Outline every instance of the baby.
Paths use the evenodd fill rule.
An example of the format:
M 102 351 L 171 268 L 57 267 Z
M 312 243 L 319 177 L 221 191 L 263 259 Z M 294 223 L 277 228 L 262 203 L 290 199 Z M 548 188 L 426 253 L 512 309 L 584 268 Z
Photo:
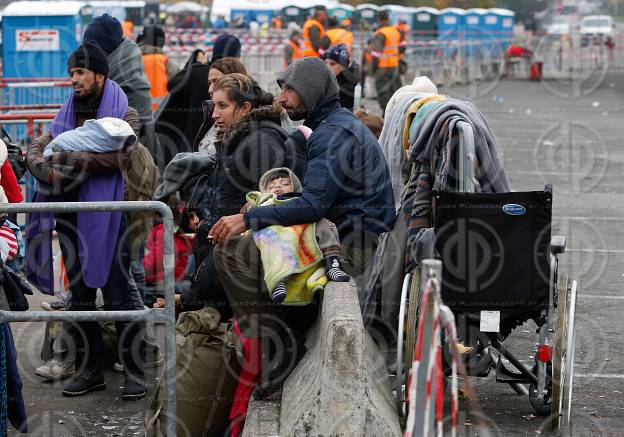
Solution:
M 348 282 L 351 277 L 341 269 L 339 258 L 340 248 L 340 244 L 338 232 L 334 224 L 323 217 L 316 223 L 315 234 L 317 242 L 323 256 L 327 276 L 329 280 L 336 282 Z M 286 199 L 294 196 L 302 191 L 302 187 L 300 182 L 296 175 L 287 168 L 277 168 L 269 171 L 262 176 L 259 185 L 261 193 L 272 193 L 276 195 L 281 199 Z M 272 291 L 272 299 L 274 303 L 278 303 L 283 302 L 286 297 L 286 285 L 284 281 L 279 281 Z

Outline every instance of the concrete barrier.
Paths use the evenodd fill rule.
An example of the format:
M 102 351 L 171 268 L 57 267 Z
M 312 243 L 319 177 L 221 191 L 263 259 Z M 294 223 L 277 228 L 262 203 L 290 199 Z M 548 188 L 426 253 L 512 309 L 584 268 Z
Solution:
M 244 437 L 266 437 L 277 434 L 281 437 L 298 436 L 402 436 L 398 418 L 391 395 L 385 359 L 363 325 L 357 298 L 357 291 L 353 283 L 338 283 L 330 282 L 325 289 L 321 313 L 318 322 L 308 331 L 308 351 L 284 384 L 279 415 L 279 430 L 274 427 L 267 431 L 266 424 L 275 418 L 276 407 L 271 408 L 267 401 L 250 403 L 250 413 L 245 426 Z

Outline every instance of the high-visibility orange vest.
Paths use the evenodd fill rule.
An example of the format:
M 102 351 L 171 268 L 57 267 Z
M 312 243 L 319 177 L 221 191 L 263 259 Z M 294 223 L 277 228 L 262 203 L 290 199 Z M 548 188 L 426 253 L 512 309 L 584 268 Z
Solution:
M 382 34 L 385 38 L 385 42 L 383 52 L 379 57 L 379 61 L 378 68 L 387 68 L 398 67 L 400 58 L 399 53 L 399 49 L 401 38 L 399 31 L 394 26 L 386 26 L 376 31 L 375 34 Z
M 291 62 L 293 63 L 298 59 L 302 58 L 303 56 L 303 52 L 299 44 L 296 42 L 289 39 L 287 42 L 292 48 L 293 49 L 292 60 Z M 286 68 L 290 64 L 287 64 L 285 60 L 284 63 Z
M 168 81 L 167 74 L 167 66 L 168 60 L 167 55 L 156 53 L 154 54 L 144 54 L 143 57 L 144 69 L 151 86 L 150 92 L 152 103 L 152 109 L 156 110 L 161 102 L 168 93 L 167 88 Z
M 128 37 L 132 37 L 133 35 L 133 30 L 134 24 L 129 20 L 125 20 L 121 23 L 123 32 L 123 36 Z
M 281 30 L 282 28 L 282 22 L 280 18 L 278 17 L 273 17 L 271 21 L 271 27 L 277 30 Z
M 320 57 L 320 55 L 314 48 L 312 42 L 310 38 L 310 28 L 314 26 L 318 27 L 320 30 L 320 35 L 321 39 L 325 34 L 324 26 L 317 20 L 313 18 L 309 18 L 304 24 L 303 28 L 304 50 L 303 55 L 305 56 Z
M 346 45 L 349 51 L 350 56 L 352 56 L 353 36 L 352 32 L 346 29 L 338 28 L 335 28 L 327 30 L 326 34 L 330 41 L 332 45 L 341 44 L 341 43 Z

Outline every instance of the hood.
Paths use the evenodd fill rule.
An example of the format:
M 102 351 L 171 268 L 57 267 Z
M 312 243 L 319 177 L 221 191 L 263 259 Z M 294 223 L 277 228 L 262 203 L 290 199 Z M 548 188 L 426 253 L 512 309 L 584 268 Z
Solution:
M 412 84 L 403 86 L 395 92 L 389 101 L 385 109 L 384 114 L 386 116 L 391 113 L 394 106 L 404 97 L 412 93 L 422 93 L 427 95 L 438 94 L 437 86 L 426 76 L 420 76 L 415 78 Z
M 252 111 L 231 127 L 229 131 L 225 132 L 221 138 L 222 142 L 229 145 L 238 143 L 248 135 L 252 131 L 258 128 L 259 124 L 264 121 L 268 121 L 276 123 L 281 128 L 281 115 L 283 110 L 281 106 L 277 105 L 272 105 L 268 106 L 263 106 Z
M 297 176 L 288 168 L 283 167 L 281 168 L 275 168 L 268 171 L 262 176 L 259 182 L 259 188 L 260 192 L 265 193 L 267 190 L 268 180 L 271 176 L 277 172 L 281 171 L 285 171 L 289 173 L 293 186 L 293 192 L 300 193 L 303 191 L 301 182 Z
M 335 76 L 326 64 L 320 58 L 312 57 L 304 57 L 291 64 L 277 79 L 278 85 L 286 84 L 297 92 L 302 99 L 307 109 L 310 113 L 314 111 L 333 99 L 337 99 L 339 94 L 339 87 Z

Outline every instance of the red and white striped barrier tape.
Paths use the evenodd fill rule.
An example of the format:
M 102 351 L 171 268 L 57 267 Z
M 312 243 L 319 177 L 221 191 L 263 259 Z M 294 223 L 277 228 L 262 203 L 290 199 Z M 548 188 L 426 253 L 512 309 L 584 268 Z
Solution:
M 451 414 L 451 436 L 456 437 L 457 427 L 458 393 L 457 372 L 459 357 L 457 350 L 454 346 L 457 340 L 454 317 L 449 308 L 441 304 L 439 294 L 439 283 L 437 279 L 431 277 L 427 282 L 421 298 L 417 336 L 413 362 L 408 381 L 408 396 L 409 410 L 406 428 L 405 437 L 427 437 L 435 435 L 442 437 L 443 433 L 443 411 L 444 393 L 442 351 L 441 338 L 441 328 L 445 330 L 447 346 L 448 344 L 452 355 L 451 376 L 451 393 L 452 397 Z M 430 338 L 425 338 L 426 324 L 431 324 Z M 432 416 L 434 415 L 435 430 L 429 428 Z M 417 419 L 417 415 L 419 411 L 424 411 L 424 415 Z M 424 383 L 425 391 L 421 390 Z M 436 389 L 433 394 L 434 385 Z

